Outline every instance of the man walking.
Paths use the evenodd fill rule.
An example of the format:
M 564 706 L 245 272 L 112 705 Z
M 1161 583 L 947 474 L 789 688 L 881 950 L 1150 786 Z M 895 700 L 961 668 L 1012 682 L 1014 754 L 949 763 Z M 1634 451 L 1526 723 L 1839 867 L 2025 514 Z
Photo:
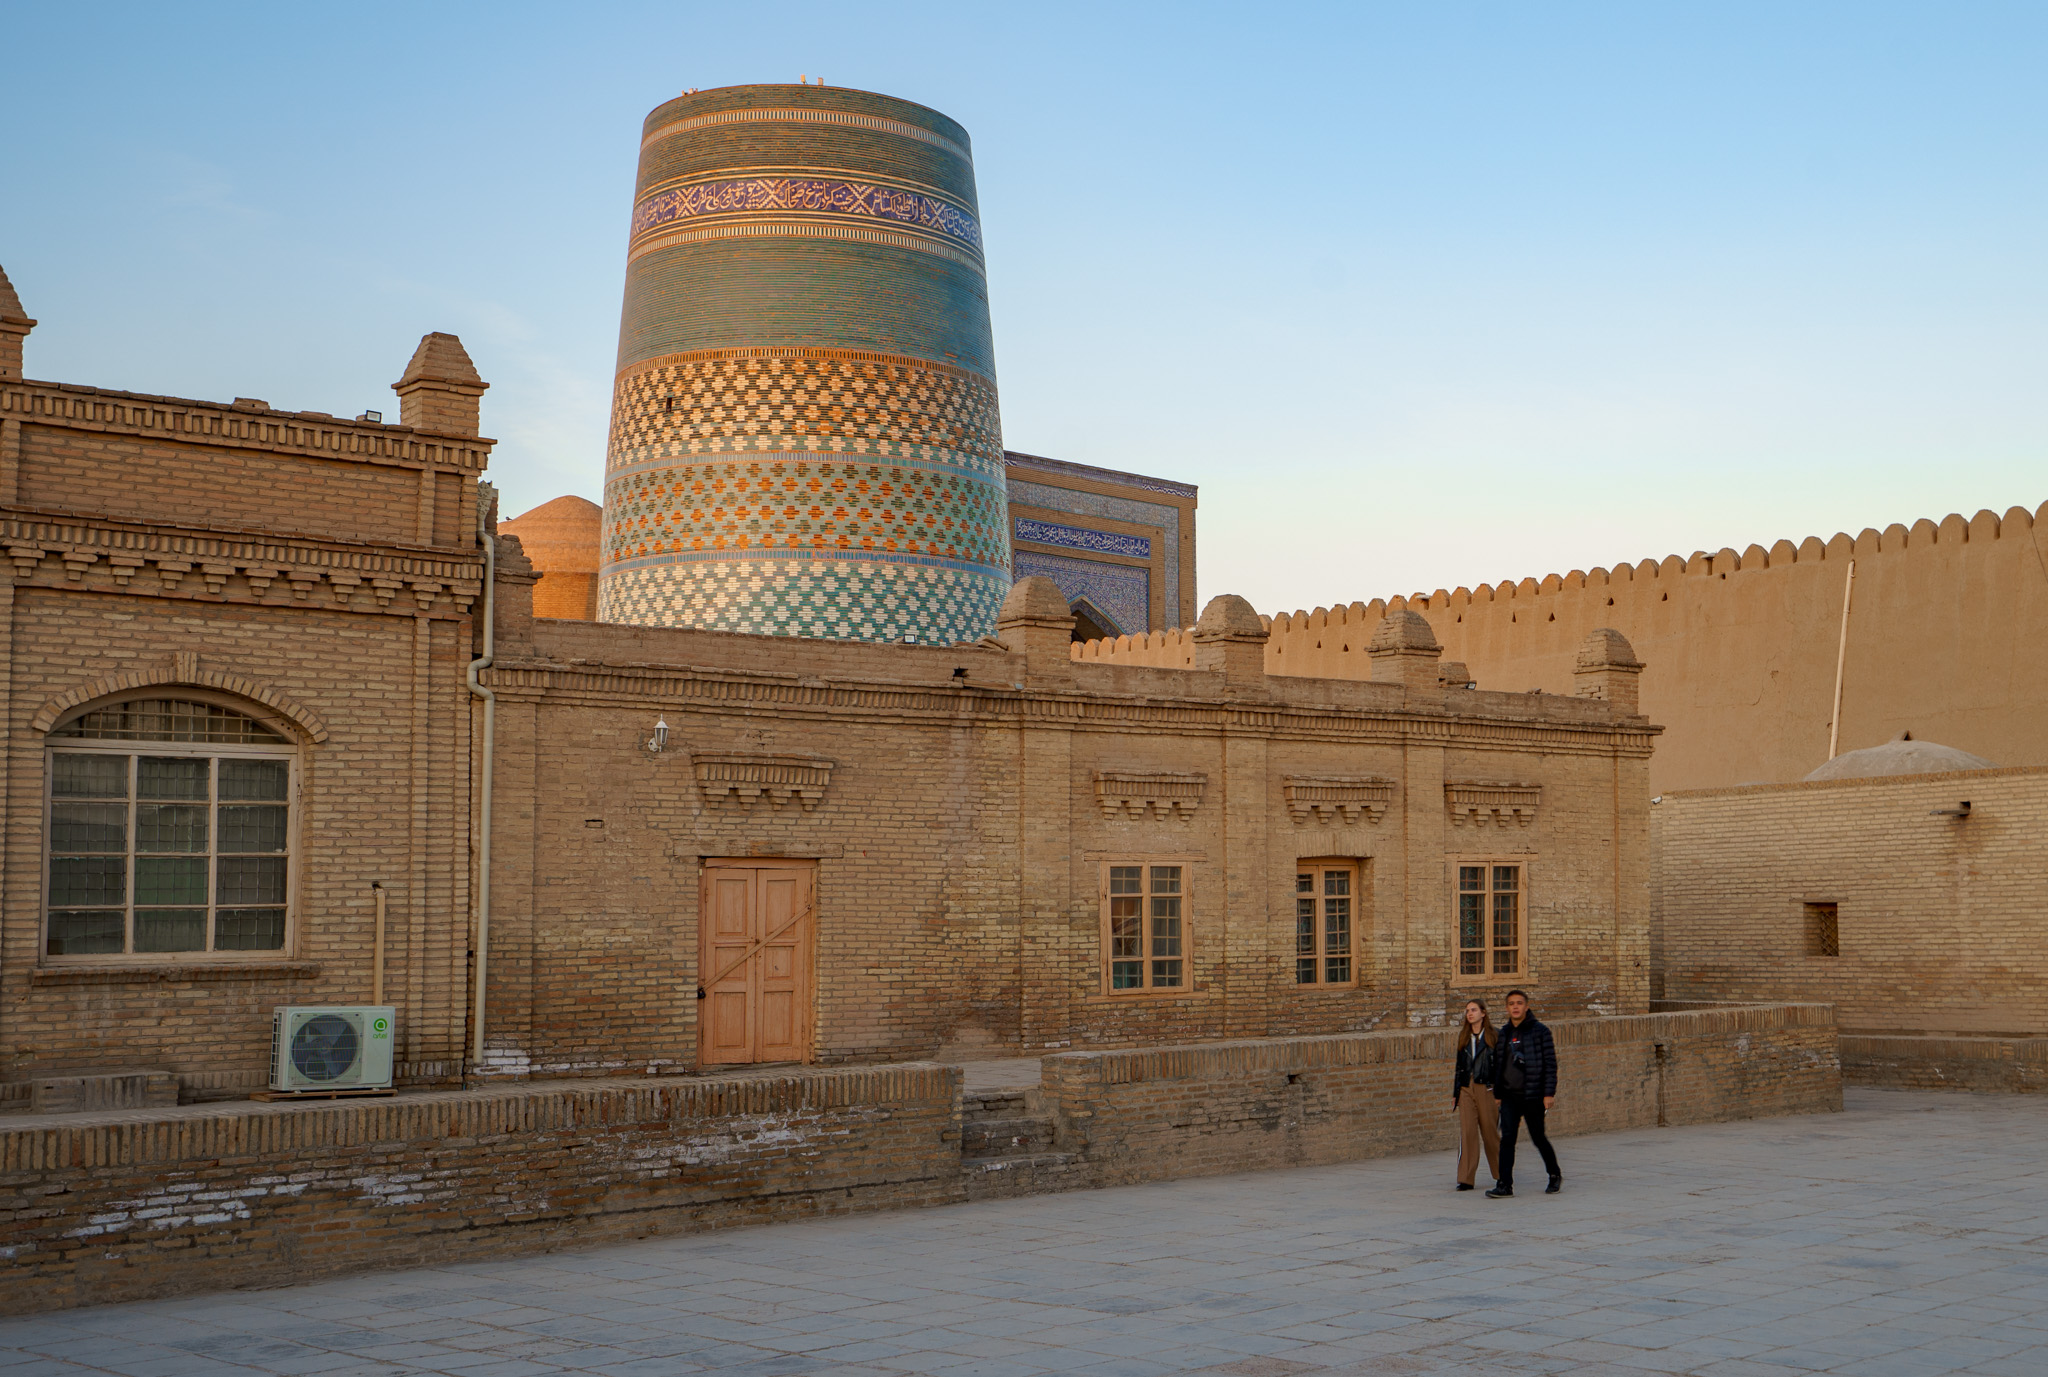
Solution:
M 1500 1129 L 1499 1170 L 1497 1185 L 1486 1193 L 1492 1198 L 1512 1197 L 1515 1153 L 1519 1127 L 1526 1121 L 1531 1139 L 1550 1173 L 1546 1193 L 1559 1193 L 1562 1178 L 1557 1159 L 1545 1131 L 1545 1112 L 1553 1105 L 1557 1086 L 1557 1060 L 1551 1031 L 1532 1016 L 1527 995 L 1516 989 L 1505 998 L 1509 1021 L 1500 1031 L 1501 1070 L 1498 1074 Z

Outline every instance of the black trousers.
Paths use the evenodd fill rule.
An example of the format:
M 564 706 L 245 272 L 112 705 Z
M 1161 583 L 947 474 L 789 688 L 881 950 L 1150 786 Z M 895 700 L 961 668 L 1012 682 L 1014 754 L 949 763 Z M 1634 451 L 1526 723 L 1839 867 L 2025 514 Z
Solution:
M 1529 1098 L 1505 1093 L 1500 1102 L 1499 1184 L 1509 1186 L 1513 1184 L 1515 1155 L 1519 1128 L 1526 1121 L 1530 1139 L 1539 1152 L 1550 1175 L 1556 1177 L 1561 1175 L 1556 1156 L 1545 1131 L 1545 1109 L 1540 1097 Z

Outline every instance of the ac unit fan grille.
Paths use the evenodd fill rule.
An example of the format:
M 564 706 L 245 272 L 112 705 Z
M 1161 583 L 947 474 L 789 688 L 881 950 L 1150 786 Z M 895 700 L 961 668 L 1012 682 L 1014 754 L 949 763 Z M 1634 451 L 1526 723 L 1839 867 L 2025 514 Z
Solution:
M 357 1066 L 362 1050 L 361 1038 L 353 1020 L 332 1014 L 324 1014 L 308 1019 L 293 1032 L 290 1043 L 290 1056 L 293 1068 L 299 1076 L 309 1081 L 324 1083 L 341 1079 Z

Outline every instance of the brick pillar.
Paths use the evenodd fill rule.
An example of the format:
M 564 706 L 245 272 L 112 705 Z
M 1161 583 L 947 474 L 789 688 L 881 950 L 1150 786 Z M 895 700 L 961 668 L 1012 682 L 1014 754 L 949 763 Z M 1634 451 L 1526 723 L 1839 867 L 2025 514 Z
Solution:
M 1409 1026 L 1440 1026 L 1444 1021 L 1452 970 L 1453 911 L 1447 860 L 1448 837 L 1444 748 L 1421 736 L 1411 735 L 1403 745 L 1403 783 L 1400 805 L 1399 905 L 1392 911 L 1405 917 L 1395 975 Z
M 1375 629 L 1367 648 L 1371 663 L 1371 677 L 1374 682 L 1401 684 L 1412 695 L 1425 692 L 1433 694 L 1440 686 L 1439 663 L 1442 651 L 1427 620 L 1412 610 L 1403 609 L 1386 614 Z
M 1024 656 L 1026 682 L 1054 685 L 1072 682 L 1072 634 L 1075 620 L 1065 599 L 1052 579 L 1033 575 L 1014 583 L 997 616 L 997 636 L 1011 652 Z
M 1268 829 L 1273 819 L 1288 816 L 1271 801 L 1270 742 L 1262 736 L 1226 732 L 1222 742 L 1223 770 L 1212 778 L 1209 793 L 1222 807 L 1220 911 L 1214 914 L 1226 961 L 1223 1036 L 1254 1037 L 1271 1034 L 1275 983 L 1279 980 L 1274 947 L 1275 940 L 1292 941 L 1292 866 L 1286 867 L 1288 890 L 1278 889 L 1269 853 Z M 1196 944 L 1209 940 L 1201 930 L 1203 896 L 1195 895 Z M 1276 924 L 1276 903 L 1283 906 L 1288 921 Z
M 424 335 L 402 378 L 392 386 L 401 399 L 401 424 L 421 431 L 456 436 L 479 435 L 479 399 L 488 386 L 481 378 L 457 336 L 437 332 Z
M 0 382 L 19 382 L 24 378 L 23 367 L 24 340 L 38 322 L 27 317 L 17 294 L 5 273 L 4 268 L 0 268 Z
M 1077 874 L 1072 844 L 1072 733 L 1064 728 L 1025 728 L 1020 732 L 1018 786 L 1019 847 L 1018 851 L 1019 907 L 1020 1051 L 1028 1056 L 1057 1048 L 1071 1036 L 1070 999 L 1089 991 L 1077 989 L 1076 962 L 1085 962 L 1083 981 L 1097 968 L 1099 945 L 1098 886 L 1091 875 Z
M 1269 627 L 1243 597 L 1223 594 L 1209 600 L 1192 633 L 1195 671 L 1221 675 L 1225 693 L 1263 696 L 1268 692 L 1265 659 Z
M 1589 633 L 1578 649 L 1574 673 L 1576 696 L 1606 701 L 1623 714 L 1632 716 L 1638 712 L 1640 676 L 1644 668 L 1625 636 L 1612 628 L 1601 628 Z

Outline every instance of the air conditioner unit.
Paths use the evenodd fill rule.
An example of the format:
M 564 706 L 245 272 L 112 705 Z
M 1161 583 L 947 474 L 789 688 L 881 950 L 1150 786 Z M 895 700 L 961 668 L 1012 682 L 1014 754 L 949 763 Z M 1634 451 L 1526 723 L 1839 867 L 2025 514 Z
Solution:
M 392 1084 L 395 1008 L 387 1006 L 281 1007 L 274 1009 L 270 1088 L 274 1091 L 304 1091 L 350 1089 L 388 1089 Z

